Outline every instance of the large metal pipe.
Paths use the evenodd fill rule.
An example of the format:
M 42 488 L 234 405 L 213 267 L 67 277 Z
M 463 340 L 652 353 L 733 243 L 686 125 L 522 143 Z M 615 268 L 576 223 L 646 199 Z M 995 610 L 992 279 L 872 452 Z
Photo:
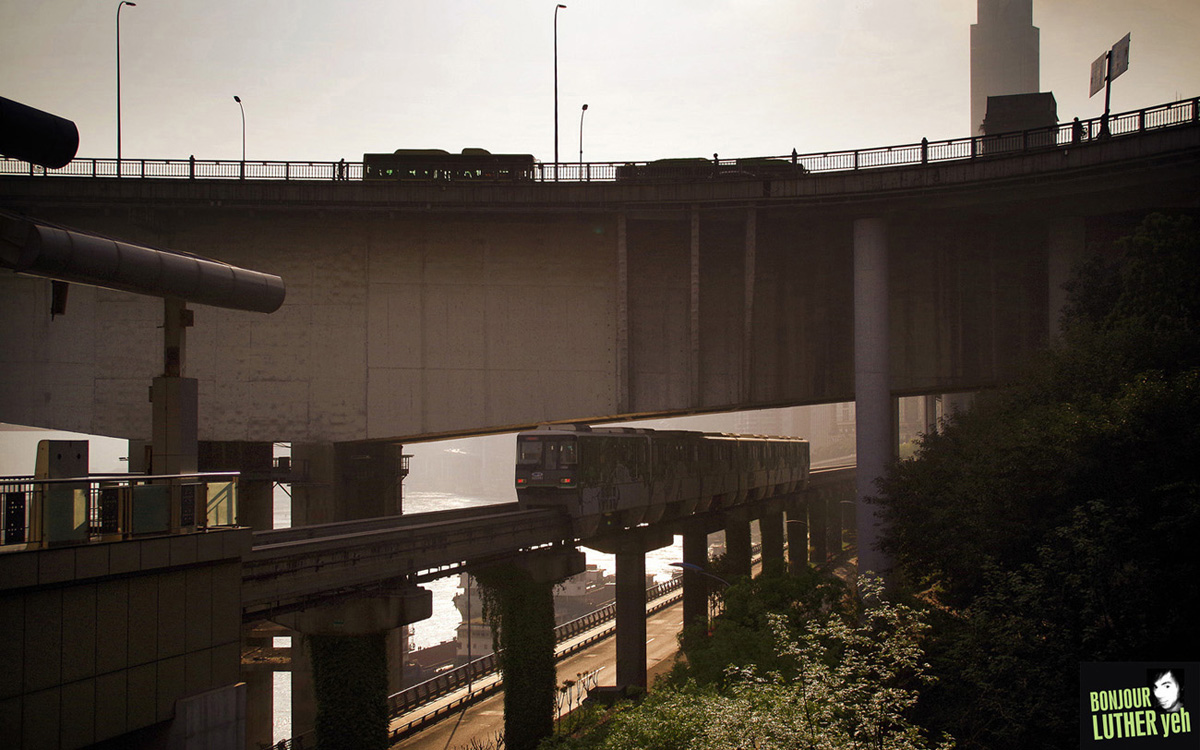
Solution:
M 174 297 L 190 302 L 224 308 L 267 313 L 277 311 L 285 297 L 284 282 L 279 276 L 246 269 L 194 255 L 165 251 L 0 215 L 0 265 L 19 272 L 64 281 L 161 297 Z
M 0 154 L 51 168 L 61 168 L 73 159 L 78 149 L 79 135 L 74 122 L 0 96 Z

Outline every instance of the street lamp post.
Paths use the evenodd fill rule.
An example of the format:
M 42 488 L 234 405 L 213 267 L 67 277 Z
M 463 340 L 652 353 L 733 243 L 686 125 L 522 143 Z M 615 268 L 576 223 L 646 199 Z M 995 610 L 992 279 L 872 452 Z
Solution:
M 238 95 L 234 95 L 234 100 L 239 104 L 239 108 L 241 112 L 242 126 L 242 155 L 240 173 L 240 178 L 244 180 L 245 174 L 246 148 L 246 132 L 244 108 L 242 101 Z
M 558 10 L 567 8 L 564 4 L 557 4 L 555 8 L 554 17 L 554 118 L 555 134 L 554 138 L 555 142 L 554 147 L 555 179 L 557 182 L 558 176 L 559 148 L 558 105 L 558 87 L 557 20 Z
M 581 110 L 579 140 L 579 161 L 582 166 L 583 163 L 583 126 L 584 116 L 588 108 L 588 104 L 584 103 Z
M 715 574 L 709 572 L 702 566 L 686 562 L 671 562 L 669 565 L 680 568 L 686 571 L 713 579 L 728 588 L 731 584 L 729 581 Z M 711 621 L 714 611 L 712 596 L 708 597 L 708 616 Z
M 584 103 L 581 109 L 580 127 L 579 146 L 579 160 L 581 164 L 583 161 L 583 127 L 584 115 L 588 109 L 588 104 Z
M 136 3 L 126 0 L 121 0 L 118 6 L 116 18 L 116 63 L 117 85 L 116 91 L 117 95 L 117 177 L 121 176 L 122 144 L 121 131 L 121 83 L 120 60 L 120 16 L 121 8 L 126 5 L 136 8 Z

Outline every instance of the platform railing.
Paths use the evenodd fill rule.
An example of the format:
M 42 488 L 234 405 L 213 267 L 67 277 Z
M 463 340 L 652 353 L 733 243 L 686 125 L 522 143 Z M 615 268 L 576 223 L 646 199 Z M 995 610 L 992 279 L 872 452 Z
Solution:
M 65 479 L 40 479 L 28 476 L 0 478 L 0 551 L 11 551 L 124 539 L 162 534 L 190 532 L 208 528 L 236 525 L 238 472 L 205 472 L 176 475 L 107 474 Z
M 1103 117 L 1061 123 L 1053 126 L 1009 133 L 850 150 L 762 157 L 723 159 L 672 159 L 651 161 L 535 163 L 526 182 L 585 183 L 591 182 L 678 181 L 704 179 L 762 179 L 793 178 L 812 173 L 903 167 L 942 162 L 985 158 L 1082 145 L 1162 129 L 1200 124 L 1200 98 L 1191 98 Z M 363 181 L 363 162 L 333 161 L 267 161 L 199 160 L 192 157 L 185 159 L 140 159 L 80 158 L 59 169 L 48 169 L 17 159 L 0 158 L 0 176 L 90 177 L 97 178 L 305 181 Z M 503 180 L 513 184 L 511 176 Z

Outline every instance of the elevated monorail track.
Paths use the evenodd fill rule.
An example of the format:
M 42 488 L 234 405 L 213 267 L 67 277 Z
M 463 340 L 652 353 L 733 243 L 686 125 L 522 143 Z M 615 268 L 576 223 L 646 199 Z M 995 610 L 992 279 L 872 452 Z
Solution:
M 520 510 L 516 502 L 501 504 L 255 532 L 253 548 L 243 562 L 243 619 L 248 622 L 374 591 L 384 592 L 453 574 L 470 566 L 508 559 L 523 552 L 582 541 L 574 536 L 572 522 L 566 514 L 554 509 Z M 853 480 L 853 466 L 812 470 L 809 490 Z M 681 519 L 664 519 L 664 524 Z

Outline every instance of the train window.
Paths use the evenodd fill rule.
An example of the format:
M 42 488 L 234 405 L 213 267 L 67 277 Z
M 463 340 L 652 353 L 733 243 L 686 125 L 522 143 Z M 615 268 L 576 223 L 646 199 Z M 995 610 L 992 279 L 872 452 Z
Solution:
M 549 469 L 565 468 L 577 464 L 577 444 L 572 440 L 563 440 L 559 441 L 550 441 L 545 444 L 545 459 L 544 468 Z
M 542 456 L 542 443 L 527 440 L 520 443 L 519 450 L 518 463 L 523 464 L 540 464 Z
M 561 445 L 560 457 L 561 463 L 568 465 L 572 465 L 577 463 L 577 444 L 573 441 L 564 441 Z

